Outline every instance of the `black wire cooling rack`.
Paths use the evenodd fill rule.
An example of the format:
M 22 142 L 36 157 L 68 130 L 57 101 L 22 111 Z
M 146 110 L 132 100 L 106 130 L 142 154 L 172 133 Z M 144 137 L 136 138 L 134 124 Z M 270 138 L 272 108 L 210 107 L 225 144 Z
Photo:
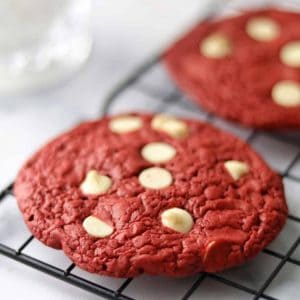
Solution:
M 220 119 L 215 116 L 195 107 L 183 93 L 177 89 L 168 76 L 158 55 L 141 66 L 118 87 L 112 93 L 106 100 L 101 109 L 100 114 L 116 113 L 134 110 L 147 110 L 172 113 L 185 117 L 194 117 L 208 122 L 232 132 L 248 142 L 282 175 L 284 181 L 290 182 L 286 186 L 286 194 L 292 194 L 292 200 L 288 203 L 290 207 L 290 213 L 287 220 L 300 227 L 300 207 L 296 200 L 300 201 L 300 134 L 294 133 L 270 133 L 243 128 Z M 195 292 L 201 298 L 201 287 L 209 280 L 242 292 L 250 299 L 300 299 L 300 291 L 298 287 L 300 278 L 290 282 L 286 289 L 294 290 L 292 295 L 282 297 L 282 293 L 277 293 L 268 289 L 274 285 L 283 285 L 283 290 L 286 282 L 278 280 L 282 275 L 283 270 L 288 264 L 300 273 L 300 233 L 296 231 L 296 235 L 291 237 L 288 231 L 282 230 L 281 239 L 285 242 L 283 251 L 280 245 L 269 247 L 262 251 L 266 256 L 276 258 L 276 263 L 268 270 L 260 284 L 254 288 L 243 282 L 235 276 L 231 276 L 231 271 L 215 274 L 201 273 L 196 276 L 191 283 L 177 299 L 194 299 Z M 36 238 L 31 236 L 20 244 L 16 249 L 0 242 L 0 254 L 73 285 L 108 299 L 144 299 L 131 296 L 128 290 L 137 279 L 128 279 L 123 281 L 117 289 L 113 289 L 105 285 L 101 285 L 73 273 L 75 265 L 71 264 L 65 269 L 60 268 L 29 254 L 25 251 Z M 0 206 L 8 197 L 13 197 L 12 189 L 13 183 L 0 193 Z M 259 263 L 257 263 L 255 273 L 261 272 Z M 156 293 L 149 285 L 149 293 Z M 242 267 L 239 274 L 243 273 L 243 265 Z

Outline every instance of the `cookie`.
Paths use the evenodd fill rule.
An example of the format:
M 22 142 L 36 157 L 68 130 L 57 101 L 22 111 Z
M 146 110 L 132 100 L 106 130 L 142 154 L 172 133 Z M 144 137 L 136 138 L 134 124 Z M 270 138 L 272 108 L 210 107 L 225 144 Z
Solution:
M 196 102 L 209 111 L 218 115 L 251 127 L 270 129 L 293 129 L 300 128 L 300 14 L 272 9 L 250 11 L 230 18 L 198 24 L 193 30 L 177 42 L 167 51 L 163 57 L 166 67 L 179 86 Z
M 90 272 L 119 277 L 133 277 L 143 273 L 173 276 L 186 276 L 200 271 L 215 272 L 240 264 L 254 256 L 273 240 L 285 223 L 287 211 L 281 180 L 249 146 L 240 140 L 207 124 L 192 120 L 183 120 L 171 116 L 134 113 L 104 118 L 100 120 L 82 124 L 55 139 L 33 155 L 20 171 L 14 186 L 14 192 L 26 223 L 35 237 L 47 245 L 64 251 L 76 265 Z

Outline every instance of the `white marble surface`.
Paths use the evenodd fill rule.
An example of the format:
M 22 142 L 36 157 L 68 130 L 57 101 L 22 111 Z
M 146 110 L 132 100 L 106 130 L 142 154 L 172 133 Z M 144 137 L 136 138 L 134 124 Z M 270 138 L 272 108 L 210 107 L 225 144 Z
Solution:
M 95 48 L 90 61 L 81 72 L 65 83 L 31 95 L 10 99 L 0 98 L 0 164 L 0 188 L 12 179 L 23 161 L 35 149 L 50 138 L 80 120 L 97 116 L 104 98 L 116 83 L 148 57 L 162 48 L 197 18 L 205 1 L 190 0 L 186 1 L 175 0 L 153 1 L 140 0 L 106 1 L 95 0 L 94 19 Z M 98 297 L 0 256 L 0 299 L 12 298 L 17 300 L 40 299 L 42 294 L 43 300 L 58 299 L 100 299 Z M 157 66 L 132 88 L 119 96 L 117 100 L 110 108 L 110 113 L 133 109 L 143 109 L 147 102 L 147 109 L 156 110 L 162 108 L 162 99 L 174 90 L 174 86 L 168 79 L 161 67 Z M 195 281 L 197 276 L 181 279 L 171 279 L 143 276 L 132 281 L 124 291 L 125 295 L 144 300 L 157 299 L 180 299 Z M 238 268 L 219 274 L 224 278 L 240 283 L 246 287 L 256 289 L 260 287 L 274 268 L 278 265 L 279 259 L 262 253 L 252 261 Z M 21 245 L 30 234 L 24 225 L 13 197 L 8 197 L 0 206 L 0 241 L 16 249 Z M 277 171 L 284 171 L 300 150 L 299 146 L 293 146 L 261 133 L 253 139 L 252 144 Z M 300 278 L 299 268 L 289 263 L 281 271 L 267 291 L 276 298 L 290 300 L 299 299 L 297 282 Z M 251 295 L 206 277 L 190 299 L 252 299 Z M 71 263 L 62 253 L 45 247 L 34 239 L 23 252 L 64 269 Z M 268 248 L 284 255 L 299 234 L 300 225 L 290 219 L 279 237 Z M 197 109 L 188 101 L 182 99 L 182 102 L 170 105 L 163 109 L 178 115 L 203 119 L 207 119 L 207 113 Z M 295 216 L 300 217 L 299 195 L 300 185 L 293 179 L 288 178 L 284 182 L 291 213 Z M 115 290 L 121 286 L 124 280 L 91 275 L 76 268 L 71 273 Z M 211 122 L 246 139 L 252 131 L 214 117 Z M 289 174 L 300 177 L 300 161 L 291 170 Z M 300 260 L 300 246 L 292 257 Z M 150 90 L 146 95 L 141 89 Z

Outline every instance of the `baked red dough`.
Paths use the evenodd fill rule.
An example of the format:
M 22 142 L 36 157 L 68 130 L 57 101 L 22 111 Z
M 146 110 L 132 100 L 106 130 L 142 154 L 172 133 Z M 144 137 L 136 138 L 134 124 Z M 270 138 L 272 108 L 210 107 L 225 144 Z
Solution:
M 30 158 L 20 171 L 14 186 L 14 192 L 27 225 L 35 237 L 50 247 L 62 249 L 76 265 L 90 272 L 119 277 L 132 277 L 144 273 L 173 276 L 186 276 L 200 271 L 215 272 L 240 264 L 254 256 L 272 241 L 284 225 L 288 213 L 281 180 L 249 146 L 240 140 L 207 124 L 191 120 L 184 120 L 189 132 L 185 137 L 175 139 L 162 131 L 154 130 L 150 125 L 154 115 L 146 114 L 131 114 L 140 118 L 143 123 L 141 128 L 130 133 L 116 134 L 109 129 L 110 116 L 98 121 L 84 123 L 58 137 L 45 146 Z M 145 169 L 154 166 L 164 168 L 172 174 L 174 182 L 168 187 L 156 190 L 144 188 L 138 181 L 138 175 Z M 99 196 L 84 195 L 79 187 L 87 172 L 94 168 L 112 179 L 112 185 L 108 192 Z M 161 221 L 161 215 L 165 210 L 174 207 L 181 208 L 189 212 L 195 222 L 188 233 L 180 233 L 164 226 Z M 157 141 L 167 143 L 176 149 L 176 156 L 166 163 L 155 164 L 147 162 L 141 155 L 141 150 L 144 145 Z M 92 215 L 111 225 L 114 231 L 110 236 L 103 238 L 91 237 L 82 226 L 84 219 Z M 236 181 L 225 168 L 223 163 L 229 160 L 239 160 L 248 164 L 250 171 Z
M 190 32 L 172 46 L 166 53 L 163 58 L 168 70 L 179 86 L 196 102 L 209 111 L 221 116 L 241 123 L 248 126 L 260 128 L 275 129 L 300 128 L 300 105 L 293 107 L 286 107 L 278 105 L 272 100 L 271 91 L 274 84 L 282 80 L 292 80 L 300 84 L 300 68 L 293 68 L 282 63 L 280 59 L 280 50 L 286 43 L 296 40 L 300 40 L 300 14 L 273 9 L 246 12 L 237 16 L 215 22 L 207 21 L 198 25 Z M 247 22 L 253 17 L 268 17 L 275 21 L 280 27 L 280 33 L 277 38 L 266 42 L 257 41 L 250 37 L 245 30 Z M 199 45 L 209 35 L 217 32 L 229 37 L 232 42 L 233 48 L 232 53 L 224 58 L 214 59 L 206 57 L 201 53 Z

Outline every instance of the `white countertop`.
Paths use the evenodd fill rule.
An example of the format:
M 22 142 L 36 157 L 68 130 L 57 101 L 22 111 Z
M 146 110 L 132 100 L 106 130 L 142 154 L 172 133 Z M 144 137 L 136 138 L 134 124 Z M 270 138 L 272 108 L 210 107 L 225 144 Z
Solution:
M 35 94 L 14 98 L 0 98 L 0 138 L 1 142 L 0 153 L 1 160 L 0 181 L 1 189 L 13 179 L 18 168 L 30 153 L 49 138 L 75 122 L 80 118 L 91 118 L 96 117 L 102 101 L 114 85 L 146 59 L 163 47 L 196 19 L 201 7 L 205 1 L 191 0 L 186 1 L 176 0 L 153 1 L 145 0 L 113 0 L 105 1 L 95 0 L 93 14 L 95 43 L 92 55 L 86 66 L 70 80 L 66 82 Z M 100 299 L 95 296 L 4 257 L 0 255 L 0 299 L 28 300 L 41 299 L 45 300 L 49 299 Z M 0 238 L 6 228 L 2 228 L 0 223 Z

